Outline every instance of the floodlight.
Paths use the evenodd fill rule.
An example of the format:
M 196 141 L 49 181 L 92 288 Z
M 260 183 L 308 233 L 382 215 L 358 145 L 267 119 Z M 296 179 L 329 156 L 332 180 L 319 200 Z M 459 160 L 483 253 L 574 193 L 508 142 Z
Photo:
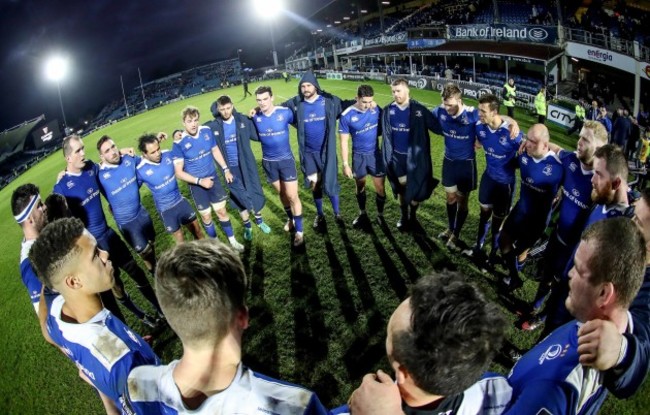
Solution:
M 278 15 L 284 8 L 283 0 L 253 0 L 253 4 L 254 8 L 258 14 L 263 18 L 268 19 L 272 19 Z
M 56 82 L 60 82 L 64 78 L 67 73 L 68 65 L 68 61 L 64 58 L 59 56 L 55 56 L 48 60 L 45 66 L 45 71 L 47 78 L 51 80 Z

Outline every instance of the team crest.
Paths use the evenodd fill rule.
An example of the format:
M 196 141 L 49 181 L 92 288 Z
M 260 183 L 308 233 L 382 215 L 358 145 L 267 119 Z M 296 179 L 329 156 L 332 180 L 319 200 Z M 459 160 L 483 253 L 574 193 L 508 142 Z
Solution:
M 541 365 L 547 360 L 553 360 L 559 357 L 562 357 L 566 353 L 566 349 L 570 346 L 567 344 L 564 348 L 559 344 L 553 344 L 548 347 L 546 351 L 541 354 L 539 358 L 539 364 Z
M 66 184 L 67 188 L 70 189 L 74 187 L 75 186 L 74 182 L 70 181 L 69 180 Z
M 90 177 L 94 176 L 94 173 L 91 169 L 88 173 Z
M 461 123 L 464 125 L 468 125 L 469 123 L 469 122 L 466 116 L 463 116 L 461 119 Z
M 104 173 L 102 177 L 105 179 L 109 179 L 111 176 L 112 175 L 108 172 Z
M 447 117 L 446 115 L 442 114 L 440 116 L 440 120 L 442 121 L 446 121 Z
M 479 134 L 480 137 L 482 138 L 486 138 L 486 132 L 484 131 L 480 131 Z
M 573 172 L 575 172 L 577 168 L 577 167 L 576 163 L 572 162 L 571 164 L 570 162 L 569 169 Z
M 521 159 L 522 164 L 526 165 L 528 164 L 528 160 L 527 157 L 523 156 Z
M 543 174 L 547 175 L 545 176 L 550 176 L 552 173 L 552 165 L 548 164 L 544 167 L 543 172 Z

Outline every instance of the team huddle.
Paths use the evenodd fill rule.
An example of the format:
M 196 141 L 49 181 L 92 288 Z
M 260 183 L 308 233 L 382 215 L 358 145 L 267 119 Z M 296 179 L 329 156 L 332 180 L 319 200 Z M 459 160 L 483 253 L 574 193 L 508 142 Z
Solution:
M 547 126 L 535 124 L 524 134 L 512 116 L 499 115 L 499 98 L 483 94 L 475 108 L 464 105 L 460 88 L 451 82 L 442 89 L 442 104 L 431 111 L 410 97 L 407 80 L 395 79 L 391 84 L 393 102 L 380 109 L 370 85 L 359 85 L 355 99 L 347 101 L 323 91 L 309 71 L 301 79 L 297 96 L 276 107 L 271 87 L 261 86 L 255 91 L 257 107 L 247 115 L 237 112 L 229 96 L 220 96 L 210 108 L 214 119 L 201 126 L 199 109 L 189 106 L 182 111 L 183 130 L 174 130 L 172 150 L 160 149 L 166 133 L 141 135 L 137 148 L 118 148 L 108 135 L 96 142 L 101 164 L 86 159 L 83 139 L 74 135 L 64 138 L 65 168 L 45 202 L 35 184 L 23 184 L 12 193 L 11 210 L 24 233 L 19 269 L 40 321 L 43 336 L 76 364 L 80 377 L 96 389 L 108 413 L 147 414 L 462 414 L 596 414 L 609 392 L 624 398 L 633 395 L 644 381 L 650 354 L 650 274 L 646 268 L 650 235 L 650 192 L 643 191 L 633 207 L 628 200 L 628 164 L 621 148 L 607 143 L 607 132 L 598 121 L 585 121 L 575 151 L 552 144 Z M 508 376 L 485 372 L 505 339 L 505 320 L 500 310 L 459 272 L 434 272 L 418 281 L 387 323 L 386 352 L 395 376 L 380 371 L 366 376 L 347 404 L 328 411 L 313 391 L 259 374 L 241 362 L 242 333 L 248 327 L 247 276 L 238 254 L 247 248 L 236 238 L 226 205 L 239 211 L 245 241 L 252 241 L 255 232 L 272 233 L 262 214 L 265 197 L 252 146 L 260 142 L 265 180 L 276 190 L 288 219 L 283 230 L 291 235 L 294 249 L 303 249 L 306 243 L 295 156 L 290 143 L 290 125 L 297 130 L 300 170 L 317 209 L 312 228 L 319 232 L 326 224 L 322 198 L 329 198 L 336 223 L 341 226 L 338 148 L 339 143 L 343 176 L 354 180 L 359 211 L 351 226 L 363 230 L 375 223 L 385 228 L 386 178 L 400 207 L 399 231 L 422 232 L 416 213 L 440 182 L 434 176 L 429 132 L 445 138 L 441 182 L 446 194 L 447 228 L 437 237 L 452 251 L 461 253 L 487 272 L 506 269 L 499 286 L 508 293 L 522 286 L 521 262 L 548 227 L 554 210 L 557 214 L 543 259 L 543 273 L 537 294 L 527 312 L 529 330 L 545 323 L 539 343 L 517 361 Z M 170 326 L 182 342 L 183 356 L 164 365 L 144 338 L 126 326 L 119 303 L 150 328 Z M 159 218 L 177 245 L 156 258 L 154 222 L 139 198 L 143 183 L 151 192 Z M 460 239 L 468 214 L 470 192 L 479 189 L 480 216 L 475 239 L 468 245 Z M 124 271 L 156 312 L 147 314 L 132 301 L 121 279 Z M 376 215 L 367 213 L 367 176 L 374 184 Z M 99 195 L 107 201 L 123 239 L 107 223 Z M 476 156 L 482 147 L 487 164 L 479 183 Z M 230 245 L 218 243 L 213 211 Z M 181 193 L 177 180 L 185 181 L 197 211 Z M 123 240 L 142 258 L 142 269 Z M 521 188 L 518 201 L 514 201 L 517 180 Z M 184 226 L 194 238 L 185 242 Z M 155 289 L 149 282 L 148 275 L 154 275 Z

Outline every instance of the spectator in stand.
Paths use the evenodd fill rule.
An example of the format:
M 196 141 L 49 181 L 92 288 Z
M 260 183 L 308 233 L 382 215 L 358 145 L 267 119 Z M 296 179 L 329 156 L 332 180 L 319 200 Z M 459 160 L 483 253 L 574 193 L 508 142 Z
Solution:
M 546 93 L 546 89 L 543 85 L 540 90 L 536 96 L 534 104 L 538 118 L 538 124 L 544 124 L 546 119 L 547 108 Z
M 612 127 L 612 123 L 611 119 L 608 114 L 607 109 L 604 105 L 603 107 L 600 107 L 598 116 L 597 116 L 596 120 L 602 123 L 604 127 L 605 127 L 607 131 L 609 136 L 611 137 Z
M 639 112 L 637 115 L 638 126 L 645 128 L 649 128 L 650 126 L 650 112 L 646 110 L 645 111 L 645 107 L 643 103 L 641 103 L 639 108 Z
M 580 97 L 578 102 L 575 107 L 575 116 L 574 125 L 567 131 L 567 135 L 572 135 L 576 131 L 581 131 L 585 118 L 586 114 L 585 107 L 585 102 L 584 98 Z
M 507 113 L 509 117 L 514 119 L 514 110 L 516 99 L 516 89 L 515 82 L 513 78 L 509 78 L 508 83 L 504 84 L 503 99 L 504 97 L 503 103 L 507 109 Z
M 629 112 L 620 106 L 617 111 L 617 116 L 611 128 L 611 140 L 612 144 L 615 144 L 622 148 L 625 148 L 632 131 L 632 125 L 631 121 L 629 117 Z
M 587 112 L 586 120 L 593 120 L 595 121 L 598 120 L 599 113 L 599 108 L 598 101 L 594 99 L 591 103 L 591 106 Z

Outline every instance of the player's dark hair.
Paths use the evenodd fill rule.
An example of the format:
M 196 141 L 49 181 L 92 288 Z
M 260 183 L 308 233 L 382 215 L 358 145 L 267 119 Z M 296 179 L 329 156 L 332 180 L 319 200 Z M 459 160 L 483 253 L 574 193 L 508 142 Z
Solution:
M 46 211 L 48 222 L 53 222 L 56 220 L 64 218 L 71 217 L 72 214 L 67 203 L 66 199 L 63 195 L 56 193 L 52 193 L 47 197 L 45 201 Z
M 193 106 L 186 106 L 181 112 L 181 119 L 184 121 L 188 116 L 195 117 L 200 117 L 200 112 L 198 108 Z
M 141 153 L 146 154 L 146 145 L 149 144 L 158 143 L 159 141 L 155 134 L 148 133 L 143 135 L 138 138 L 138 148 Z
M 635 298 L 643 282 L 646 262 L 646 242 L 642 233 L 632 220 L 626 217 L 618 217 L 598 221 L 588 227 L 581 236 L 581 240 L 590 244 L 595 249 L 588 263 L 588 268 L 591 274 L 589 281 L 592 285 L 608 282 L 612 283 L 616 292 L 617 304 L 623 307 L 627 308 Z
M 475 286 L 467 282 L 464 276 L 457 272 L 444 271 L 440 273 L 435 272 L 421 279 L 413 286 L 410 299 L 411 321 L 410 329 L 394 333 L 392 339 L 392 357 L 407 369 L 417 386 L 428 393 L 445 396 L 460 393 L 476 381 L 487 368 L 493 356 L 500 348 L 504 335 L 505 322 L 497 306 L 487 300 Z
M 640 199 L 642 199 L 644 203 L 645 202 L 648 207 L 650 207 L 650 188 L 645 188 L 641 190 L 640 191 Z
M 616 145 L 612 144 L 607 144 L 598 148 L 594 153 L 594 157 L 602 159 L 606 162 L 606 168 L 609 174 L 613 177 L 619 177 L 623 180 L 627 180 L 628 172 L 628 164 L 624 153 L 622 149 Z
M 374 95 L 374 91 L 372 87 L 373 86 L 363 84 L 358 87 L 357 93 L 357 97 L 361 98 L 366 97 L 373 97 Z
M 391 86 L 403 85 L 407 87 L 408 87 L 408 81 L 404 78 L 396 78 L 391 82 Z
M 204 341 L 218 342 L 226 336 L 238 311 L 244 310 L 247 280 L 243 265 L 237 253 L 223 243 L 213 239 L 205 239 L 182 243 L 167 251 L 162 255 L 157 265 L 155 290 L 157 298 L 169 324 L 185 345 L 199 343 Z
M 31 201 L 32 197 L 39 195 L 40 192 L 38 186 L 28 183 L 20 186 L 13 191 L 11 198 L 11 204 L 12 214 L 15 216 L 19 214 L 24 211 Z
M 107 135 L 104 135 L 98 140 L 97 145 L 97 150 L 100 155 L 101 155 L 101 148 L 104 143 L 112 139 L 111 137 Z
M 217 103 L 219 106 L 223 106 L 228 104 L 232 104 L 233 103 L 231 98 L 227 95 L 222 95 L 217 99 Z
M 82 141 L 81 137 L 75 134 L 71 134 L 73 135 L 66 136 L 63 140 L 62 144 L 63 154 L 66 158 L 71 154 L 72 150 L 71 141 L 74 140 L 82 142 Z
M 84 226 L 82 221 L 76 218 L 63 218 L 50 223 L 45 227 L 34 243 L 29 253 L 29 259 L 42 283 L 49 288 L 53 288 L 60 276 L 58 274 L 68 261 L 80 253 L 81 248 L 77 246 L 77 242 L 84 231 Z
M 175 129 L 172 133 L 172 137 L 171 135 L 172 139 L 173 139 L 177 132 L 181 132 L 182 134 L 183 130 L 177 129 Z
M 478 99 L 479 104 L 488 104 L 489 109 L 492 111 L 498 111 L 500 106 L 499 101 L 497 96 L 493 94 L 486 94 L 482 96 Z
M 446 83 L 443 88 L 442 92 L 441 93 L 442 99 L 445 100 L 451 98 L 458 98 L 458 99 L 462 98 L 462 92 L 456 83 Z
M 268 92 L 270 96 L 273 96 L 273 94 L 272 90 L 270 86 L 266 86 L 262 85 L 262 86 L 257 87 L 255 91 L 255 95 L 260 95 Z

